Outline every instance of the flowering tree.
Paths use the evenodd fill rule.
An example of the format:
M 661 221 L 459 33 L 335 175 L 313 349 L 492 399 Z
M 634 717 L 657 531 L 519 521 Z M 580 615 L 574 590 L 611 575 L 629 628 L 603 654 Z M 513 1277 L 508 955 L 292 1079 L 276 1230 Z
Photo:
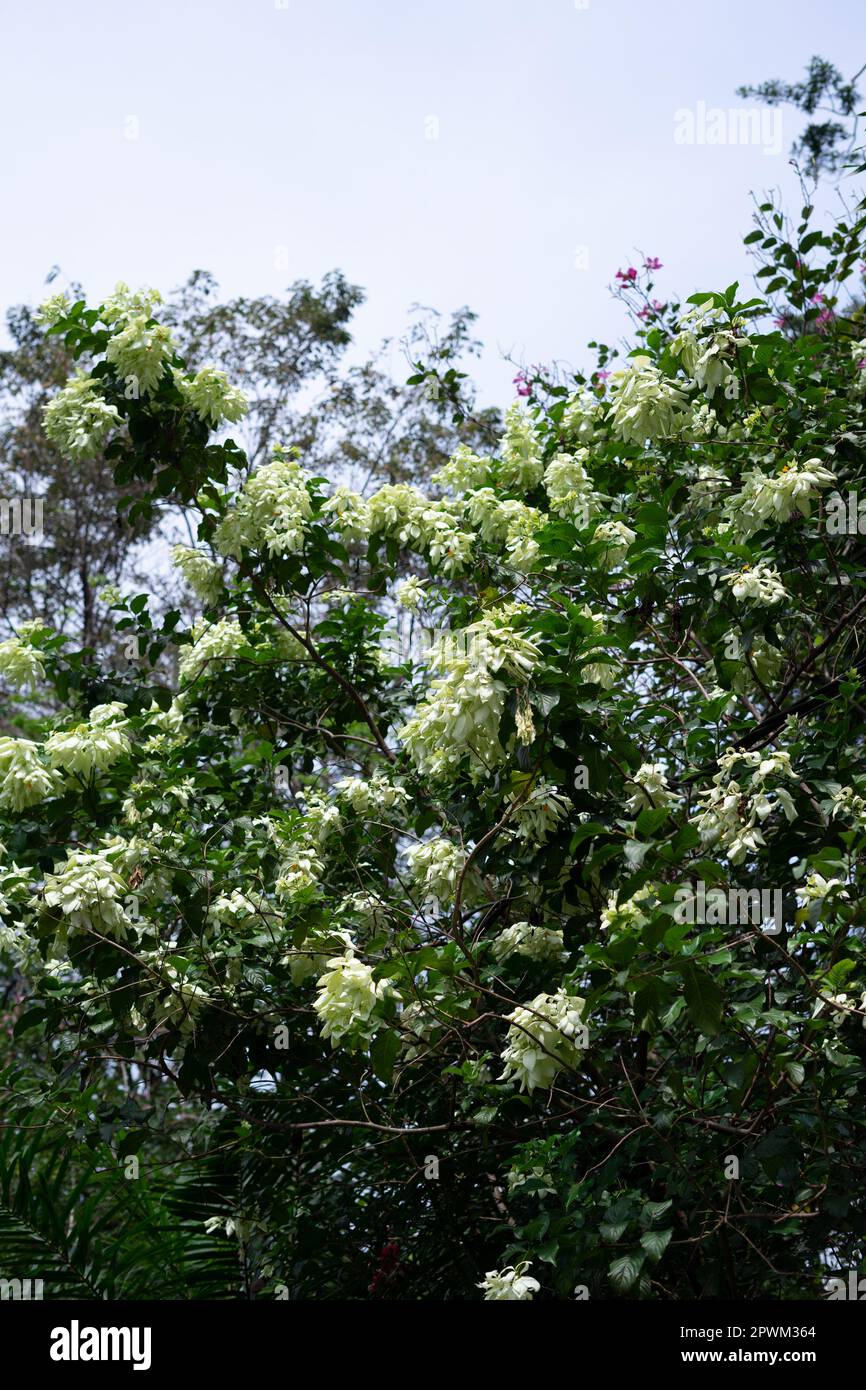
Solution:
M 3 948 L 28 986 L 17 1027 L 43 1039 L 38 1069 L 2 1073 L 8 1107 L 39 1105 L 122 1173 L 139 1204 L 166 1184 L 166 1154 L 231 1170 L 232 1186 L 209 1188 L 208 1238 L 239 1253 L 247 1291 L 282 1296 L 557 1298 L 817 1295 L 826 1264 L 857 1265 L 866 1215 L 854 1176 L 862 1170 L 866 967 L 859 887 L 866 821 L 863 751 L 865 611 L 860 514 L 866 340 L 845 291 L 861 256 L 862 218 L 812 231 L 809 208 L 792 237 L 769 204 L 758 234 L 776 295 L 803 326 L 794 334 L 773 323 L 770 302 L 729 289 L 692 296 L 683 313 L 644 315 L 633 355 L 563 386 L 523 374 L 498 447 L 488 458 L 461 446 L 425 490 L 401 482 L 363 495 L 310 474 L 290 450 L 252 468 L 224 429 L 243 414 L 244 398 L 216 368 L 187 372 L 152 297 L 123 291 L 96 308 L 55 298 L 44 311 L 51 332 L 96 365 L 61 390 L 45 412 L 49 436 L 71 461 L 104 449 L 136 512 L 166 500 L 198 509 L 198 545 L 173 554 L 202 611 L 189 631 L 140 595 L 113 602 L 132 659 L 124 671 L 102 671 L 45 628 L 31 626 L 0 648 L 0 671 L 24 689 L 50 682 L 70 712 L 45 728 L 21 713 L 23 736 L 0 738 Z M 1 1188 L 10 1211 L 21 1198 L 8 1155 Z M 167 680 L 166 649 L 178 650 L 177 682 Z

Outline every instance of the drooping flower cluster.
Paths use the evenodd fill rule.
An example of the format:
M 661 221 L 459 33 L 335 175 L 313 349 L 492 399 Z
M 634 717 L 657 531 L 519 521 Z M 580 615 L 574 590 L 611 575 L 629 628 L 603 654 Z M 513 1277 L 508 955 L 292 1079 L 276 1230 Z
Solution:
M 517 837 L 526 842 L 538 846 L 543 845 L 558 826 L 567 816 L 572 803 L 558 788 L 541 777 L 533 786 L 527 796 L 516 798 L 509 816 L 509 825 L 513 825 Z
M 440 904 L 450 902 L 454 897 L 457 885 L 467 860 L 466 852 L 459 846 L 444 838 L 435 838 L 411 847 L 406 855 L 412 880 L 420 889 L 426 899 Z
M 405 789 L 389 781 L 383 773 L 377 772 L 369 779 L 350 777 L 341 779 L 335 784 L 334 791 L 337 797 L 347 803 L 357 814 L 369 817 L 404 807 L 408 804 L 410 797 Z
M 433 647 L 430 666 L 440 673 L 431 683 L 425 699 L 398 733 L 419 771 L 436 779 L 446 776 L 467 757 L 471 775 L 481 777 L 506 756 L 498 736 L 507 688 L 501 676 L 510 675 L 523 682 L 530 676 L 541 655 L 533 641 L 518 632 L 506 613 L 498 618 L 483 618 L 454 634 L 461 640 Z
M 797 511 L 804 516 L 809 517 L 813 499 L 835 481 L 835 474 L 821 464 L 820 459 L 812 458 L 802 462 L 794 461 L 783 465 L 781 472 L 775 475 L 768 475 L 756 468 L 745 474 L 743 490 L 730 503 L 730 515 L 732 523 L 743 535 L 751 535 L 769 520 L 785 522 Z
M 593 539 L 605 544 L 601 562 L 604 568 L 610 569 L 620 565 L 636 537 L 636 532 L 621 521 L 612 520 L 596 526 Z
M 192 642 L 183 648 L 179 661 L 179 675 L 182 682 L 193 679 L 206 670 L 210 663 L 234 660 L 243 649 L 249 645 L 247 636 L 236 619 L 223 618 L 211 623 L 196 623 L 191 630 Z
M 533 1297 L 540 1289 L 540 1283 L 534 1278 L 524 1272 L 531 1267 L 528 1261 L 524 1261 L 516 1266 L 510 1266 L 500 1271 L 495 1270 L 487 1271 L 484 1279 L 477 1286 L 485 1291 L 484 1296 L 485 1301 L 531 1301 Z
M 97 380 L 80 371 L 46 405 L 43 418 L 46 435 L 61 453 L 76 459 L 94 456 L 99 453 L 112 429 L 122 422 L 117 407 L 107 401 L 101 391 Z
M 780 806 L 789 822 L 796 818 L 796 810 L 790 792 L 783 786 L 766 787 L 768 779 L 797 780 L 786 751 L 767 754 L 734 750 L 722 756 L 711 787 L 699 797 L 700 809 L 692 819 L 705 846 L 722 848 L 733 865 L 741 864 L 747 855 L 766 845 L 760 826 Z M 742 766 L 736 781 L 733 776 L 734 769 Z
M 124 317 L 122 328 L 110 338 L 105 350 L 105 356 L 123 382 L 134 387 L 139 395 L 150 395 L 158 386 L 167 363 L 175 351 L 169 327 L 152 322 L 145 312 Z
M 520 491 L 530 490 L 540 482 L 544 471 L 538 437 L 530 417 L 520 402 L 516 401 L 507 410 L 505 418 L 505 432 L 500 446 L 501 462 L 499 477 L 501 485 L 509 490 Z
M 627 443 L 644 444 L 651 440 L 674 438 L 690 420 L 690 403 L 684 391 L 652 364 L 648 357 L 640 355 L 634 358 L 630 368 L 613 373 L 612 385 L 615 389 L 611 406 L 610 420 L 615 437 Z
M 725 581 L 731 586 L 734 597 L 740 602 L 752 601 L 761 606 L 773 606 L 786 599 L 786 592 L 777 568 L 761 560 L 753 566 L 747 565 L 740 571 L 728 576 Z
M 627 809 L 631 814 L 635 814 L 646 808 L 659 808 L 668 805 L 675 798 L 669 787 L 667 775 L 664 765 L 660 763 L 643 763 L 629 780 L 636 788 L 626 803 Z
M 374 1012 L 388 992 L 387 982 L 373 980 L 373 968 L 358 958 L 353 947 L 348 945 L 343 953 L 328 960 L 328 970 L 318 980 L 319 991 L 313 1006 L 322 1023 L 322 1037 L 330 1040 L 333 1048 L 347 1040 L 360 1042 L 369 1040 L 383 1021 Z
M 0 736 L 0 805 L 16 812 L 22 811 L 40 802 L 57 790 L 60 778 L 46 767 L 40 756 L 37 744 L 29 740 Z
M 492 954 L 498 960 L 504 960 L 513 955 L 521 956 L 540 962 L 565 962 L 568 952 L 564 949 L 563 934 L 562 930 L 541 926 L 535 926 L 526 921 L 520 921 L 512 924 L 499 933 L 492 943 Z
M 264 551 L 271 555 L 285 555 L 299 553 L 304 547 L 306 525 L 312 514 L 312 502 L 307 485 L 309 476 L 296 460 L 277 451 L 274 461 L 257 469 L 247 481 L 237 503 L 222 520 L 215 533 L 215 545 L 221 553 L 239 560 L 244 549 Z
M 179 543 L 171 549 L 172 561 L 194 593 L 207 605 L 214 604 L 222 591 L 224 582 L 221 568 L 202 551 Z
M 0 643 L 0 676 L 11 686 L 19 690 L 33 689 L 45 679 L 45 671 L 38 652 L 31 646 L 14 637 Z
M 507 1044 L 501 1055 L 505 1069 L 500 1079 L 504 1081 L 517 1080 L 521 1091 L 531 1091 L 539 1087 L 549 1087 L 562 1069 L 576 1069 L 585 1050 L 586 1028 L 583 1020 L 584 998 L 567 994 L 563 986 L 553 995 L 541 993 L 526 1006 L 517 1008 L 506 1017 L 510 1025 L 507 1036 Z
M 207 425 L 214 428 L 224 421 L 237 422 L 247 413 L 247 399 L 240 389 L 231 385 L 226 374 L 212 366 L 205 366 L 192 376 L 177 370 L 173 373 L 175 382 L 186 402 Z
M 45 874 L 43 896 L 46 906 L 61 912 L 61 933 L 63 941 L 68 932 L 93 931 L 124 940 L 131 925 L 123 906 L 123 900 L 128 892 L 127 886 L 115 867 L 104 854 L 80 850 L 70 852 L 57 870 Z
M 560 516 L 573 521 L 578 526 L 586 526 L 599 509 L 601 501 L 586 467 L 589 451 L 583 447 L 574 454 L 558 452 L 547 467 L 543 478 L 551 511 Z
M 45 753 L 51 767 L 87 778 L 110 767 L 129 751 L 128 722 L 125 716 L 125 706 L 118 701 L 92 707 L 87 723 L 80 723 L 69 730 L 56 732 L 49 737 L 45 744 Z

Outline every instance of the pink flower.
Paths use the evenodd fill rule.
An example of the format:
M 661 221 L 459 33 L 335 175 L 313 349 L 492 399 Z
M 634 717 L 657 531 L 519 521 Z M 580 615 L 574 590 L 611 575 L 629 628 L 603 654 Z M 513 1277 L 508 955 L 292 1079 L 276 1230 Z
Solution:
M 594 375 L 598 380 L 605 381 L 610 377 L 611 373 L 609 370 L 603 369 L 598 369 Z
M 638 311 L 637 317 L 642 320 L 645 320 L 651 316 L 653 311 L 648 304 Z
M 773 320 L 775 326 L 781 329 L 785 328 L 787 326 L 788 322 L 787 316 L 781 315 Z
M 812 296 L 810 302 L 817 304 L 821 304 L 824 300 L 824 296 L 822 292 L 818 292 Z
M 827 326 L 831 322 L 835 319 L 835 315 L 832 309 L 828 308 L 824 308 L 817 316 L 815 320 L 815 326 L 818 331 L 823 331 Z
M 522 369 L 513 377 L 513 384 L 515 384 L 517 396 L 526 397 L 531 394 L 531 387 Z
M 622 282 L 633 282 L 637 277 L 637 269 L 634 267 L 630 267 L 625 271 L 617 270 L 616 274 L 616 278 Z
M 664 267 L 662 265 L 658 257 L 650 257 L 645 260 L 644 265 L 645 269 L 650 270 L 658 270 Z
M 652 306 L 655 311 L 660 314 L 665 311 L 666 305 L 655 299 L 652 302 Z

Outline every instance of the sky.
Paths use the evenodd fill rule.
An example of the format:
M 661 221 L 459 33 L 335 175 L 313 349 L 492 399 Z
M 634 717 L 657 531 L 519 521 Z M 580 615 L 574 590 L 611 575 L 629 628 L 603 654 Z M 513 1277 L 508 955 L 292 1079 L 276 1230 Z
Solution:
M 707 144 L 709 111 L 753 105 L 735 96 L 737 86 L 776 77 L 795 81 L 814 52 L 852 73 L 866 60 L 862 0 L 574 0 L 150 0 L 44 0 L 4 8 L 0 53 L 0 134 L 3 204 L 0 308 L 45 298 L 45 275 L 54 264 L 98 301 L 118 280 L 170 290 L 198 266 L 213 271 L 226 295 L 273 293 L 337 267 L 368 292 L 355 323 L 355 356 L 404 331 L 411 304 L 474 308 L 487 350 L 474 371 L 484 403 L 508 403 L 514 369 L 503 357 L 593 366 L 588 340 L 619 341 L 628 326 L 608 287 L 616 271 L 644 254 L 661 258 L 657 297 L 719 288 L 751 273 L 741 239 L 750 229 L 750 193 L 779 187 L 795 208 L 800 202 L 787 154 L 802 120 L 789 110 L 744 141 Z

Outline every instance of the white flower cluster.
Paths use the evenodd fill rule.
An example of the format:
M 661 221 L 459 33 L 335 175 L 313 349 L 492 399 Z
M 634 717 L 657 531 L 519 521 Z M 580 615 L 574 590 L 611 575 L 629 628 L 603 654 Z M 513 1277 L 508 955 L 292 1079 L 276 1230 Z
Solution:
M 633 815 L 647 808 L 658 808 L 669 805 L 675 796 L 668 787 L 668 780 L 664 765 L 659 763 L 643 763 L 629 780 L 636 788 L 627 801 L 626 808 Z
M 250 644 L 237 619 L 223 618 L 213 623 L 196 623 L 191 630 L 193 642 L 182 649 L 178 664 L 179 676 L 182 682 L 195 678 L 212 662 L 230 661 L 236 659 L 240 651 Z
M 19 812 L 40 802 L 57 790 L 60 780 L 56 774 L 48 770 L 41 759 L 37 744 L 29 740 L 0 736 L 0 806 Z
M 138 291 L 131 291 L 125 282 L 118 282 L 113 293 L 103 304 L 101 316 L 104 323 L 111 325 L 126 323 L 137 317 L 144 316 L 146 320 L 151 317 L 154 309 L 164 301 L 160 292 L 151 288 L 143 288 Z
M 31 646 L 14 637 L 0 643 L 0 675 L 14 688 L 20 690 L 27 688 L 34 689 L 45 677 L 45 671 L 38 652 Z
M 721 328 L 700 339 L 692 329 L 692 324 L 699 329 L 706 323 L 708 317 L 706 308 L 697 306 L 681 317 L 680 323 L 681 331 L 671 342 L 671 354 L 680 358 L 685 371 L 705 393 L 709 400 L 720 388 L 728 399 L 737 399 L 739 395 L 739 379 L 737 373 L 737 351 L 748 346 L 750 341 L 745 335 L 738 335 L 728 328 Z
M 415 576 L 409 576 L 398 585 L 395 594 L 397 604 L 410 612 L 416 612 L 423 601 L 424 591 L 420 580 Z
M 636 532 L 621 521 L 611 520 L 597 526 L 592 540 L 603 542 L 604 546 L 601 562 L 603 568 L 610 569 L 620 565 L 629 548 L 636 538 Z
M 828 897 L 848 898 L 848 893 L 844 880 L 837 878 L 828 878 L 817 872 L 811 872 L 797 890 L 797 898 L 801 906 L 819 911 Z
M 729 481 L 724 471 L 713 465 L 702 463 L 698 466 L 692 485 L 689 490 L 689 503 L 702 509 L 712 509 L 718 504 L 720 495 L 728 485 Z
M 483 487 L 489 480 L 494 461 L 488 457 L 477 456 L 466 444 L 460 444 L 443 467 L 433 474 L 432 481 L 442 486 L 449 486 L 459 493 Z
M 614 373 L 610 382 L 615 391 L 612 398 L 610 419 L 615 437 L 626 443 L 643 444 L 651 440 L 674 438 L 690 419 L 690 404 L 684 391 L 652 364 L 648 357 L 640 355 L 634 358 L 630 367 Z
M 485 1301 L 530 1301 L 540 1288 L 539 1282 L 533 1277 L 527 1275 L 524 1271 L 530 1268 L 529 1262 L 525 1261 L 515 1266 L 509 1266 L 501 1271 L 493 1270 L 487 1272 L 484 1279 L 476 1286 L 484 1290 Z
M 568 995 L 561 986 L 554 995 L 541 993 L 525 1006 L 516 1009 L 506 1017 L 510 1025 L 507 1036 L 507 1045 L 500 1055 L 506 1067 L 500 1080 L 519 1080 L 521 1091 L 531 1091 L 538 1087 L 549 1087 L 562 1069 L 572 1069 L 577 1066 L 585 1049 L 586 1028 L 582 1016 L 585 1000 L 581 997 Z
M 58 450 L 76 460 L 96 455 L 102 447 L 110 431 L 122 422 L 117 408 L 106 400 L 100 390 L 98 381 L 79 371 L 46 405 L 43 415 L 45 434 Z
M 565 962 L 568 953 L 564 948 L 563 931 L 542 926 L 533 926 L 527 921 L 520 921 L 512 924 L 497 935 L 492 944 L 492 955 L 498 960 L 504 960 L 513 955 L 525 957 L 540 962 Z
M 125 716 L 125 706 L 118 701 L 92 707 L 87 723 L 81 723 L 69 730 L 52 733 L 45 743 L 45 753 L 51 767 L 88 778 L 94 773 L 104 771 L 130 751 L 130 743 L 127 731 L 129 721 Z
M 231 385 L 225 373 L 212 366 L 206 366 L 191 376 L 178 370 L 174 371 L 174 381 L 185 401 L 203 422 L 214 428 L 224 421 L 235 423 L 244 417 L 247 409 L 247 399 L 240 389 Z
M 362 496 L 345 484 L 340 484 L 322 506 L 324 516 L 332 518 L 333 524 L 346 542 L 357 542 L 367 540 L 370 534 L 370 519 L 368 505 Z
M 346 802 L 357 814 L 370 817 L 407 806 L 410 800 L 408 792 L 404 788 L 394 784 L 381 772 L 377 772 L 369 779 L 347 777 L 340 780 L 335 784 L 334 790 L 337 797 Z
M 51 328 L 62 318 L 66 316 L 72 306 L 65 292 L 61 292 L 48 297 L 40 306 L 35 315 L 36 322 L 47 328 Z
M 247 482 L 235 505 L 217 527 L 214 539 L 217 550 L 240 561 L 243 549 L 264 550 L 271 555 L 299 554 L 304 545 L 306 524 L 312 514 L 312 503 L 307 486 L 309 476 L 296 460 L 286 457 L 278 449 L 274 461 L 255 470 Z
M 222 591 L 224 583 L 221 567 L 199 549 L 181 544 L 172 547 L 171 555 L 173 563 L 193 592 L 207 605 L 214 605 Z
M 156 389 L 162 377 L 166 364 L 174 352 L 170 328 L 150 322 L 149 313 L 128 314 L 118 321 L 124 326 L 109 339 L 105 352 L 106 359 L 123 382 L 134 382 L 140 395 L 149 395 Z
M 751 535 L 769 520 L 784 522 L 789 520 L 796 510 L 805 517 L 810 516 L 812 500 L 835 481 L 835 474 L 823 466 L 817 457 L 801 462 L 786 463 L 779 474 L 768 475 L 755 468 L 744 475 L 744 485 L 741 492 L 730 502 L 729 512 L 731 524 L 742 534 Z
M 734 597 L 741 602 L 751 600 L 762 606 L 773 606 L 786 598 L 786 592 L 777 568 L 761 561 L 753 566 L 747 565 L 740 571 L 726 577 L 726 582 L 731 585 Z
M 82 850 L 70 852 L 58 870 L 45 874 L 43 898 L 46 906 L 59 910 L 63 919 L 63 937 L 69 931 L 94 931 L 124 940 L 131 924 L 123 908 L 123 899 L 128 891 L 123 879 L 104 853 L 94 853 Z
M 581 679 L 586 682 L 598 684 L 604 689 L 610 689 L 614 683 L 620 669 L 619 662 L 601 652 L 602 659 L 585 663 L 581 671 Z M 592 610 L 589 605 L 583 605 L 580 610 L 581 614 L 591 622 L 591 637 L 600 636 L 606 634 L 607 624 L 603 614 Z
M 255 904 L 250 897 L 237 888 L 228 893 L 219 894 L 208 907 L 207 919 L 210 926 L 217 927 L 228 925 L 240 927 L 253 920 L 261 918 L 262 904 Z
M 649 905 L 648 901 L 653 893 L 651 885 L 645 884 L 631 897 L 619 904 L 615 893 L 609 896 L 606 909 L 601 914 L 600 927 L 603 931 L 613 929 L 625 931 L 643 927 L 649 919 L 645 910 Z
M 453 899 L 458 881 L 465 865 L 467 857 L 465 850 L 444 838 L 435 838 L 413 846 L 407 852 L 407 859 L 412 880 L 423 892 L 425 900 L 431 900 L 439 904 L 448 902 Z
M 387 982 L 373 980 L 373 968 L 358 959 L 352 946 L 348 945 L 343 953 L 328 960 L 328 971 L 320 977 L 318 983 L 319 991 L 313 1006 L 322 1023 L 322 1035 L 334 1048 L 345 1039 L 369 1041 L 382 1021 L 375 1015 L 376 1007 L 388 992 Z
M 853 787 L 843 786 L 833 793 L 831 799 L 832 809 L 831 814 L 833 819 L 841 816 L 853 822 L 857 828 L 866 828 L 866 799 L 857 792 Z
M 516 401 L 507 410 L 505 418 L 505 432 L 500 444 L 501 463 L 499 473 L 500 484 L 508 490 L 521 491 L 530 490 L 540 482 L 544 472 L 539 438 L 528 414 L 520 402 Z
M 562 432 L 568 436 L 575 439 L 582 445 L 588 445 L 593 442 L 598 424 L 604 409 L 602 400 L 592 391 L 584 388 L 569 396 L 562 416 L 561 425 Z
M 516 631 L 506 612 L 494 618 L 484 618 L 458 632 L 460 643 L 442 643 L 433 648 L 430 665 L 442 673 L 432 682 L 425 699 L 398 733 L 406 749 L 419 771 L 438 780 L 447 775 L 467 757 L 471 774 L 480 778 L 506 757 L 498 736 L 507 687 L 500 676 L 508 673 L 524 683 L 541 657 L 536 644 Z
M 517 499 L 502 499 L 492 487 L 485 487 L 468 494 L 464 500 L 465 514 L 484 542 L 505 548 L 506 562 L 519 572 L 526 573 L 531 569 L 539 555 L 539 547 L 534 534 L 543 527 L 545 518 L 538 510 Z
M 324 870 L 323 864 L 315 846 L 309 839 L 300 839 L 287 848 L 285 857 L 280 865 L 276 885 L 276 892 L 281 899 L 290 901 L 317 885 Z
M 577 526 L 586 526 L 599 509 L 600 500 L 586 467 L 589 451 L 582 447 L 574 455 L 562 452 L 556 454 L 545 471 L 544 482 L 551 511 L 564 518 L 574 521 Z
M 797 780 L 788 753 L 780 752 L 771 754 L 734 751 L 722 755 L 711 787 L 699 796 L 700 810 L 692 819 L 705 846 L 723 848 L 730 862 L 736 866 L 766 843 L 759 827 L 780 806 L 790 822 L 796 818 L 796 810 L 789 791 L 779 785 L 768 791 L 765 786 L 766 778 L 777 777 Z M 748 780 L 734 780 L 731 773 L 741 764 Z
M 515 801 L 508 822 L 514 826 L 517 837 L 536 846 L 542 846 L 567 814 L 573 803 L 557 788 L 541 776 L 524 799 Z

